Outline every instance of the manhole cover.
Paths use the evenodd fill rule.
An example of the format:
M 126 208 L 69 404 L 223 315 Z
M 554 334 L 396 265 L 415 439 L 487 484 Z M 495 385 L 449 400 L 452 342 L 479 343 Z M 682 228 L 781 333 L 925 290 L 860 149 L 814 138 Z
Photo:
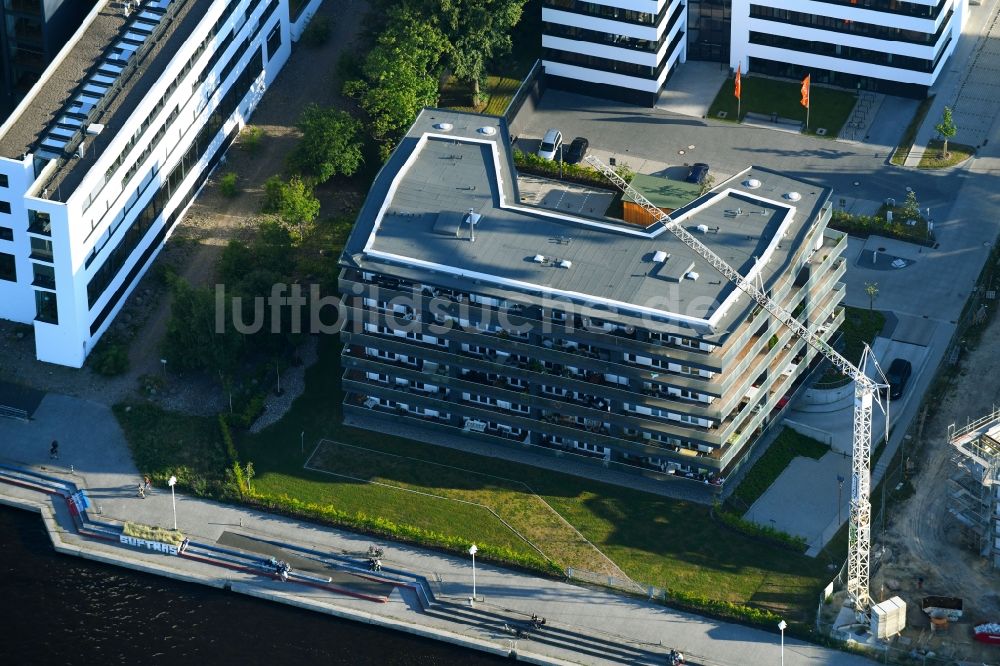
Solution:
M 888 250 L 884 247 L 879 247 L 877 251 L 880 252 L 885 252 Z

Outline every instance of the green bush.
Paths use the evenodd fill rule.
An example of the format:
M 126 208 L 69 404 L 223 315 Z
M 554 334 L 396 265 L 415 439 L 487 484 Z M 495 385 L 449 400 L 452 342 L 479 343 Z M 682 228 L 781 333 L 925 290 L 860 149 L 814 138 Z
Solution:
M 94 352 L 92 362 L 93 371 L 98 374 L 107 377 L 117 376 L 125 373 L 131 368 L 127 349 L 123 344 L 116 342 L 100 345 Z
M 240 135 L 239 144 L 242 149 L 252 155 L 258 154 L 261 147 L 261 142 L 263 135 L 263 131 L 260 127 L 248 125 L 243 130 Z
M 328 17 L 324 16 L 314 16 L 310 21 L 308 25 L 301 35 L 300 42 L 304 45 L 311 48 L 318 48 L 327 42 L 330 36 L 331 30 L 331 25 Z
M 552 178 L 560 178 L 560 162 L 553 160 L 546 160 L 532 153 L 528 153 L 515 149 L 513 155 L 515 166 L 521 171 Z M 597 170 L 589 166 L 583 165 L 562 163 L 562 180 L 609 189 L 614 189 L 614 185 Z M 634 178 L 634 173 L 627 164 L 621 164 L 615 167 L 615 172 L 627 182 Z
M 237 182 L 237 174 L 234 172 L 228 172 L 222 176 L 219 182 L 219 187 L 222 194 L 227 197 L 231 198 L 236 196 L 240 192 Z

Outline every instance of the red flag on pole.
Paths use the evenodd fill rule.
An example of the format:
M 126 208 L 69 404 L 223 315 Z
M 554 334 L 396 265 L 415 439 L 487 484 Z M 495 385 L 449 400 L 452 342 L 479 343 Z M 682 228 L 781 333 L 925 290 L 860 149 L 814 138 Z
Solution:
M 734 95 L 737 99 L 741 99 L 741 66 L 742 65 L 738 64 L 735 76 L 735 82 Z
M 801 90 L 801 100 L 800 102 L 802 106 L 808 109 L 810 106 L 810 93 L 811 75 L 807 75 L 802 81 Z

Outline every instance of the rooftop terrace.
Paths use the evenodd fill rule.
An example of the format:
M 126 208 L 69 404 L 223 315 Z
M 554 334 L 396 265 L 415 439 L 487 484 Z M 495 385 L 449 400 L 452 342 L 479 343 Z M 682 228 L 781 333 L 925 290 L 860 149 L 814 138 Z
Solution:
M 386 270 L 385 263 L 393 264 L 392 274 L 435 272 L 455 278 L 572 300 L 695 327 L 717 329 L 727 324 L 733 287 L 659 223 L 644 230 L 605 218 L 582 218 L 520 204 L 504 126 L 501 119 L 426 109 L 374 184 L 347 247 L 344 260 L 367 270 Z M 673 213 L 673 219 L 703 237 L 703 241 L 744 275 L 752 273 L 764 258 L 762 279 L 767 284 L 780 275 L 830 193 L 822 187 L 755 167 Z M 471 207 L 479 215 L 473 240 L 467 213 Z M 759 182 L 752 191 L 740 183 L 752 178 Z M 797 202 L 785 198 L 790 191 L 799 193 Z

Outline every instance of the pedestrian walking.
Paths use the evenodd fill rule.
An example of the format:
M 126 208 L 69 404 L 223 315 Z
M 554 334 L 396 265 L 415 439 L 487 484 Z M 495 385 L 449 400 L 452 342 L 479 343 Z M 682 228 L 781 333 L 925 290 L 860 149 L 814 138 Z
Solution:
M 57 440 L 52 440 L 50 448 L 50 459 L 58 459 L 58 452 L 59 444 Z
M 138 484 L 138 497 L 143 498 L 145 498 L 145 494 L 144 487 L 142 483 Z
M 144 492 L 149 492 L 151 487 L 151 480 L 149 476 L 145 475 L 143 480 Z

